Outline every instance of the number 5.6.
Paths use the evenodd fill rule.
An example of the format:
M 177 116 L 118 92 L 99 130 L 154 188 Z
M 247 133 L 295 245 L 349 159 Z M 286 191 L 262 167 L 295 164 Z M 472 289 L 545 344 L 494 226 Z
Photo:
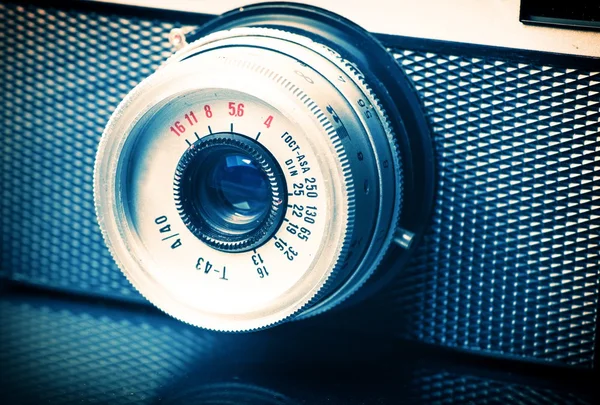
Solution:
M 235 102 L 229 102 L 228 107 L 229 105 L 229 115 L 231 116 L 242 117 L 244 114 L 244 104 L 242 103 L 237 104 L 237 106 Z

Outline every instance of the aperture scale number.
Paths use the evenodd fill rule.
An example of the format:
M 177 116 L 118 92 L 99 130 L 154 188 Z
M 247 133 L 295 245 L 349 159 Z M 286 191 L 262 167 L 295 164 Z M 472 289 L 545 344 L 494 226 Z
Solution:
M 185 133 L 188 128 L 193 127 L 199 122 L 197 114 L 193 111 L 190 111 L 185 113 L 169 127 L 170 132 L 174 134 L 178 137 Z M 238 102 L 228 102 L 228 115 L 232 117 L 243 117 L 245 112 L 245 107 L 244 103 Z M 203 115 L 208 119 L 214 118 L 213 107 L 209 104 L 207 104 L 202 107 Z M 271 125 L 273 118 L 271 115 L 265 122 L 267 129 Z

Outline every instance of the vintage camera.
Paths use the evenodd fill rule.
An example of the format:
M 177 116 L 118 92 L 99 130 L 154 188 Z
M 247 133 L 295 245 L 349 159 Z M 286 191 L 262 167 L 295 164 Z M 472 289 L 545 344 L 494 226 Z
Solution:
M 409 22 L 381 17 L 382 35 L 375 20 L 369 24 L 360 7 L 325 9 L 309 5 L 286 3 L 250 5 L 216 16 L 111 8 L 83 13 L 84 4 L 68 10 L 2 3 L 0 10 L 6 35 L 2 71 L 5 132 L 2 142 L 2 276 L 14 282 L 143 302 L 143 296 L 170 315 L 196 326 L 222 331 L 251 331 L 318 315 L 332 324 L 344 312 L 359 307 L 374 329 L 383 325 L 389 335 L 470 350 L 587 367 L 594 366 L 598 301 L 600 205 L 598 33 L 521 26 L 518 18 L 500 31 L 490 19 L 489 36 L 467 38 L 469 27 L 463 26 L 445 34 L 402 31 Z M 403 6 L 387 4 L 380 12 L 397 18 Z M 363 21 L 359 26 L 339 14 Z M 501 10 L 515 10 L 515 1 Z M 581 48 L 565 48 L 565 41 Z

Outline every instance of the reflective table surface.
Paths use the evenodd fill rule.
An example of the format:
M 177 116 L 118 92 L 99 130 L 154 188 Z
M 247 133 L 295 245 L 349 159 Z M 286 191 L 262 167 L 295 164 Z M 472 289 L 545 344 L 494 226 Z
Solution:
M 598 375 L 590 371 L 487 357 L 392 339 L 386 331 L 369 327 L 369 306 L 348 309 L 337 314 L 288 324 L 269 330 L 247 334 L 223 334 L 190 327 L 146 306 L 4 286 L 0 292 L 0 402 L 4 404 L 36 403 L 53 404 L 89 403 L 184 404 L 384 404 L 410 403 L 443 404 L 475 403 L 513 403 L 532 404 L 561 403 L 588 404 L 599 403 L 597 388 Z

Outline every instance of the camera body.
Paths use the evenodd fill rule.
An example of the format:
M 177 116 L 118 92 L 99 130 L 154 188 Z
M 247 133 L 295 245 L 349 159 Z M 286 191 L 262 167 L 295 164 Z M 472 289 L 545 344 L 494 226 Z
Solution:
M 414 112 L 426 123 L 434 168 L 431 201 L 420 201 L 428 213 L 421 235 L 404 263 L 384 266 L 378 271 L 393 275 L 359 305 L 372 324 L 383 324 L 391 336 L 493 354 L 591 368 L 595 360 L 599 276 L 600 125 L 598 59 L 592 58 L 384 35 L 377 37 L 396 60 L 419 105 Z M 11 282 L 145 303 L 116 267 L 97 228 L 91 184 L 97 143 L 113 109 L 137 83 L 151 74 L 173 51 L 167 35 L 177 26 L 210 22 L 213 17 L 179 14 L 132 16 L 132 9 L 108 8 L 101 12 L 1 4 L 0 11 L 5 32 L 2 61 L 4 135 L 2 141 L 2 250 L 0 275 Z M 344 308 L 321 315 L 333 324 Z

